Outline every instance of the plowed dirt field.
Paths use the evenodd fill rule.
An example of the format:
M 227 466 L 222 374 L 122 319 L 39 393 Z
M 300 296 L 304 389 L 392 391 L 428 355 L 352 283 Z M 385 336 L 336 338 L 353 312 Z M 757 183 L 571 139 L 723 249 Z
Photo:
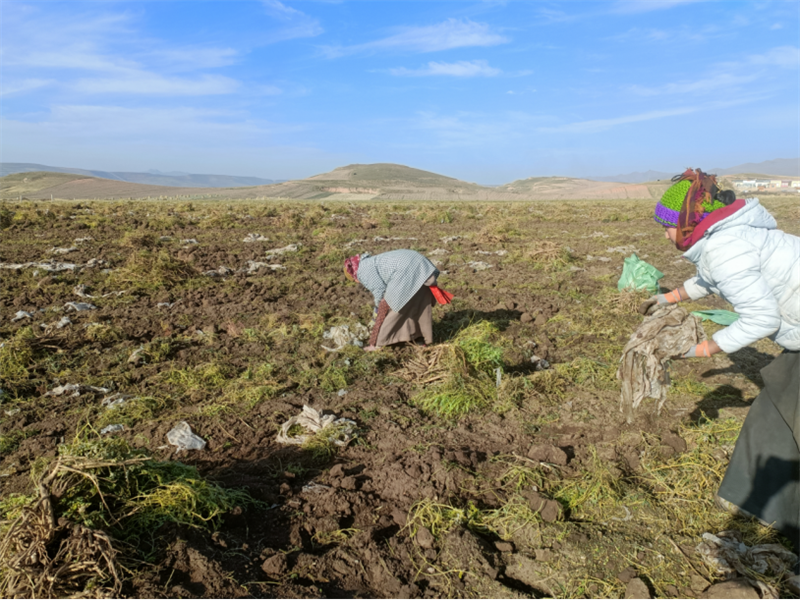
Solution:
M 652 220 L 652 201 L 604 201 L 505 204 L 194 202 L 71 202 L 7 203 L 1 207 L 0 357 L 0 506 L 5 526 L 37 492 L 37 477 L 60 456 L 88 456 L 82 448 L 114 443 L 128 455 L 196 467 L 197 479 L 215 490 L 246 492 L 227 499 L 213 519 L 199 503 L 186 514 L 123 527 L 130 515 L 148 514 L 141 494 L 107 519 L 99 497 L 81 500 L 64 488 L 51 493 L 57 526 L 66 531 L 76 523 L 110 533 L 120 571 L 120 596 L 134 597 L 622 597 L 633 580 L 658 597 L 695 597 L 718 579 L 694 551 L 704 531 L 741 530 L 747 543 L 780 537 L 759 525 L 718 511 L 712 500 L 749 404 L 760 390 L 759 372 L 780 350 L 767 340 L 731 355 L 673 362 L 671 395 L 661 416 L 645 402 L 632 426 L 623 423 L 615 374 L 623 346 L 642 319 L 635 309 L 647 293 L 620 293 L 616 286 L 624 259 L 634 252 L 666 273 L 661 285 L 671 290 L 694 273 Z M 372 313 L 371 294 L 342 275 L 342 260 L 351 254 L 415 248 L 439 264 L 441 287 L 456 295 L 453 304 L 434 308 L 434 348 L 408 346 L 367 353 L 354 346 L 329 353 L 324 333 L 335 325 L 367 324 Z M 423 400 L 440 384 L 423 366 L 441 346 L 460 351 L 479 390 L 468 408 L 445 417 Z M 282 446 L 276 442 L 279 426 L 307 406 L 356 421 L 358 436 L 347 445 Z M 208 444 L 201 450 L 176 451 L 166 433 L 183 420 Z M 800 234 L 797 200 L 776 198 L 767 203 L 783 229 Z M 688 308 L 731 308 L 718 299 L 708 298 Z M 81 585 L 92 595 L 106 583 L 100 577 Z M 114 467 L 103 467 L 98 487 L 113 479 Z M 181 499 L 158 500 L 168 516 Z M 59 395 L 52 390 L 67 383 L 85 386 Z M 248 233 L 264 236 L 267 241 L 244 242 Z M 94 306 L 78 312 L 69 302 Z

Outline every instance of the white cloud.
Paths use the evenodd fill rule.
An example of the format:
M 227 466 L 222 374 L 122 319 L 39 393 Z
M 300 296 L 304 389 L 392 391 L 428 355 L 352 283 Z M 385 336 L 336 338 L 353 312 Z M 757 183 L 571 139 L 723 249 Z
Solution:
M 709 74 L 699 73 L 694 79 L 684 79 L 657 86 L 630 85 L 626 89 L 631 93 L 646 97 L 683 94 L 719 96 L 741 91 L 752 87 L 755 82 L 763 81 L 771 75 L 771 71 L 762 67 L 771 67 L 797 70 L 800 66 L 800 48 L 789 46 L 784 46 L 771 49 L 761 54 L 745 56 L 736 62 L 725 62 L 710 66 L 707 70 Z
M 247 114 L 237 111 L 209 110 L 186 106 L 175 108 L 158 108 L 93 105 L 55 105 L 48 115 L 37 121 L 3 119 L 4 145 L 24 144 L 27 138 L 45 138 L 49 135 L 54 142 L 66 143 L 91 141 L 102 145 L 109 142 L 134 141 L 145 139 L 165 139 L 177 136 L 189 143 L 213 143 L 213 141 L 260 137 L 278 130 L 287 131 L 287 127 L 250 119 Z
M 306 16 L 300 11 L 290 7 L 277 0 L 262 0 L 262 3 L 270 13 L 280 18 L 289 19 L 296 18 L 299 16 Z
M 214 75 L 204 75 L 194 79 L 167 77 L 144 71 L 130 71 L 125 73 L 119 72 L 110 77 L 102 78 L 85 78 L 69 84 L 69 88 L 80 93 L 89 94 L 129 94 L 171 96 L 194 96 L 228 94 L 237 90 L 240 85 L 237 81 L 227 77 Z
M 156 60 L 161 68 L 168 69 L 172 71 L 181 71 L 186 70 L 193 71 L 206 68 L 217 68 L 235 64 L 240 52 L 232 48 L 225 48 L 194 46 L 186 47 L 157 49 L 152 52 L 152 59 Z
M 755 102 L 760 97 L 754 96 L 747 97 L 743 96 L 734 100 L 710 102 L 704 104 L 652 111 L 612 118 L 581 121 L 555 126 L 542 127 L 537 130 L 541 133 L 561 133 L 582 134 L 601 133 L 622 125 L 685 115 L 703 111 L 718 110 L 734 106 Z
M 237 81 L 228 77 L 202 73 L 204 69 L 225 66 L 234 63 L 239 53 L 231 48 L 197 45 L 170 46 L 170 42 L 145 38 L 136 30 L 134 17 L 127 13 L 44 11 L 38 5 L 16 6 L 5 15 L 2 45 L 4 89 L 22 93 L 36 91 L 44 81 L 58 89 L 83 94 L 125 94 L 165 96 L 214 95 L 231 93 L 241 87 Z M 180 77 L 175 77 L 176 72 L 185 73 Z
M 635 14 L 669 9 L 684 5 L 702 1 L 704 0 L 618 0 L 612 8 L 613 12 L 625 14 Z
M 7 96 L 19 93 L 23 93 L 41 88 L 56 82 L 51 79 L 41 79 L 31 78 L 29 79 L 25 79 L 14 82 L 10 85 L 4 83 L 2 90 L 0 90 L 0 96 Z
M 35 120 L 0 119 L 2 134 L 0 152 L 6 161 L 27 162 L 98 169 L 133 171 L 157 168 L 163 171 L 175 170 L 196 173 L 232 173 L 277 178 L 305 177 L 313 173 L 326 171 L 336 164 L 347 164 L 343 157 L 330 155 L 298 139 L 304 133 L 312 130 L 311 126 L 272 122 L 252 117 L 245 111 L 199 109 L 189 106 L 170 108 L 133 108 L 84 104 L 55 106 L 44 116 Z
M 553 118 L 547 115 L 533 115 L 518 111 L 505 111 L 501 113 L 491 113 L 460 111 L 453 114 L 443 115 L 427 111 L 419 112 L 408 124 L 408 131 L 420 130 L 435 136 L 435 146 L 440 149 L 455 148 L 477 148 L 494 145 L 505 147 L 511 142 L 527 139 L 540 127 L 554 122 Z M 413 138 L 418 139 L 416 132 Z
M 508 38 L 492 31 L 488 25 L 467 20 L 449 19 L 436 25 L 404 28 L 394 35 L 370 42 L 348 46 L 330 46 L 322 48 L 324 53 L 328 58 L 334 58 L 361 53 L 372 53 L 382 51 L 395 51 L 421 53 L 432 52 L 464 47 L 482 47 L 508 43 Z
M 262 4 L 269 15 L 287 24 L 281 29 L 266 33 L 262 41 L 273 43 L 301 38 L 315 37 L 324 32 L 318 20 L 277 0 L 262 0 Z
M 473 61 L 460 61 L 453 63 L 433 62 L 429 62 L 426 67 L 419 69 L 395 68 L 388 70 L 392 75 L 401 76 L 442 76 L 465 77 L 474 77 L 478 76 L 489 77 L 495 76 L 500 74 L 501 70 L 489 66 L 486 60 L 475 60 Z
M 762 54 L 752 55 L 746 58 L 746 62 L 753 65 L 777 66 L 775 67 L 795 69 L 800 67 L 800 48 L 792 46 L 780 46 L 772 49 Z
M 700 94 L 719 95 L 722 90 L 729 91 L 741 87 L 758 79 L 758 75 L 750 73 L 746 75 L 736 75 L 729 73 L 719 73 L 712 76 L 673 82 L 659 86 L 651 87 L 636 85 L 627 86 L 627 90 L 637 95 L 646 97 L 679 94 Z

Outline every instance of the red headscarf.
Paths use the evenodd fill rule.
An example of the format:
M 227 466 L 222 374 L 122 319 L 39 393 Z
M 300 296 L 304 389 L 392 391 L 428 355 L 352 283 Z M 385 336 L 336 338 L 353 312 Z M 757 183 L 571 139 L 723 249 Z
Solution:
M 355 255 L 351 257 L 346 259 L 344 263 L 344 270 L 345 276 L 349 279 L 353 281 L 358 281 L 357 277 L 357 273 L 360 261 L 360 255 Z

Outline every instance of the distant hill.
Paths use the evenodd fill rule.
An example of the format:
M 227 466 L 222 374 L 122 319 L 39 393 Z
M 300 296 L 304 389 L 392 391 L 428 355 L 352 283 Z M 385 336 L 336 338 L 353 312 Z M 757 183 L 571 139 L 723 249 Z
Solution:
M 66 173 L 88 176 L 117 181 L 142 184 L 175 187 L 188 187 L 217 188 L 267 185 L 280 182 L 282 180 L 273 180 L 254 177 L 246 177 L 219 175 L 176 173 L 163 173 L 153 170 L 146 173 L 128 172 L 111 172 L 70 168 L 56 167 L 30 163 L 0 163 L 0 177 L 13 174 L 31 172 L 43 172 Z
M 720 175 L 732 175 L 748 173 L 754 173 L 765 174 L 788 177 L 800 177 L 800 158 L 794 158 L 792 159 L 776 159 L 759 163 L 747 163 L 724 169 L 720 168 L 714 169 L 708 171 Z
M 271 184 L 242 187 L 217 187 L 152 185 L 80 174 L 57 172 L 20 172 L 0 178 L 0 197 L 38 199 L 96 199 L 177 198 L 258 199 L 277 198 L 311 200 L 383 200 L 504 201 L 595 199 L 652 199 L 660 197 L 669 184 L 669 179 L 652 180 L 642 183 L 607 182 L 565 177 L 533 177 L 494 187 L 483 186 L 430 172 L 398 164 L 378 163 L 348 165 L 304 179 Z M 182 175 L 153 174 L 154 176 L 177 177 Z
M 630 184 L 615 182 L 601 182 L 584 179 L 561 177 L 532 177 L 507 184 L 494 188 L 497 192 L 503 192 L 524 197 L 530 197 L 554 199 L 595 199 L 606 198 L 610 199 L 641 198 L 653 198 L 648 187 L 644 185 Z
M 485 200 L 494 199 L 494 189 L 426 171 L 402 165 L 388 163 L 354 164 L 337 168 L 330 172 L 312 176 L 306 179 L 290 181 L 268 187 L 271 193 L 280 197 L 303 199 L 347 198 L 360 199 L 398 199 L 415 200 L 438 199 L 466 199 Z
M 246 187 L 214 188 L 156 186 L 77 174 L 46 172 L 28 172 L 11 174 L 0 179 L 0 196 L 6 198 L 51 199 L 109 199 L 182 197 L 187 198 L 235 198 L 239 199 L 276 198 L 315 200 L 431 200 L 457 201 L 461 200 L 508 201 L 554 199 L 618 198 L 653 198 L 648 186 L 580 180 L 562 177 L 532 178 L 497 187 L 487 187 L 403 165 L 379 163 L 349 165 L 304 179 L 275 184 Z
M 716 174 L 720 176 L 752 173 L 788 177 L 800 177 L 800 157 L 791 159 L 777 159 L 756 163 L 747 163 L 728 168 L 705 168 L 701 165 L 697 165 L 706 172 Z M 636 172 L 611 176 L 595 176 L 586 178 L 596 181 L 642 183 L 670 179 L 684 170 L 680 169 L 673 172 L 656 171 Z

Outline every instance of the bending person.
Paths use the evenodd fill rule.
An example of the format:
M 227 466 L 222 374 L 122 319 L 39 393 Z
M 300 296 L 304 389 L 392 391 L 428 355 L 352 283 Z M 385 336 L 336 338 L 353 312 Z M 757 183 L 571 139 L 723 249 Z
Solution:
M 776 221 L 757 199 L 736 200 L 730 192 L 718 192 L 714 176 L 687 169 L 665 193 L 656 206 L 655 220 L 665 228 L 665 235 L 697 269 L 697 275 L 672 292 L 652 297 L 641 306 L 642 313 L 652 306 L 702 298 L 714 292 L 732 304 L 739 316 L 737 321 L 691 349 L 683 358 L 707 357 L 721 351 L 731 353 L 763 338 L 771 338 L 785 350 L 761 371 L 765 386 L 752 404 L 742 428 L 716 500 L 721 509 L 753 517 L 774 526 L 790 538 L 796 549 L 800 549 L 800 238 L 778 230 Z
M 364 349 L 370 351 L 383 346 L 405 342 L 413 342 L 422 337 L 425 344 L 433 344 L 432 321 L 432 307 L 437 301 L 442 304 L 449 303 L 453 296 L 436 287 L 436 282 L 439 272 L 430 260 L 413 250 L 396 250 L 372 256 L 368 253 L 352 256 L 345 261 L 344 270 L 348 279 L 359 282 L 373 294 L 375 305 L 375 323 L 372 329 L 369 344 Z

